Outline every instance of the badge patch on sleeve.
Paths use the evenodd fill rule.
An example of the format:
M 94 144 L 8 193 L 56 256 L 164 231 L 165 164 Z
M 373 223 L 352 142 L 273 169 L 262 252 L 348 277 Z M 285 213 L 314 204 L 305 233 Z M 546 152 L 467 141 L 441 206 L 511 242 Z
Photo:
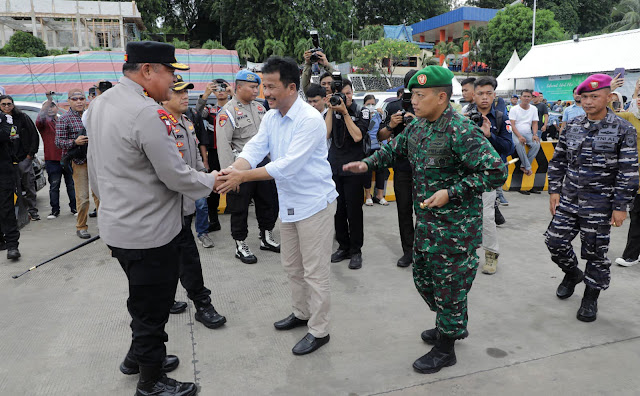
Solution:
M 224 127 L 224 125 L 226 125 L 228 118 L 229 117 L 225 114 L 223 114 L 219 116 L 219 123 L 220 127 Z
M 169 114 L 163 109 L 158 109 L 157 111 L 159 115 L 159 117 L 165 125 L 167 130 L 168 135 L 171 135 L 172 129 L 172 124 L 170 120 Z

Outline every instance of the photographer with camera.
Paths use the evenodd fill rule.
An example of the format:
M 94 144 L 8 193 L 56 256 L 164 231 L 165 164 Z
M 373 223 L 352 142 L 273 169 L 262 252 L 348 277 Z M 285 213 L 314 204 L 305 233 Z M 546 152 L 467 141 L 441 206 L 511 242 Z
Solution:
M 86 98 L 83 90 L 79 88 L 72 88 L 68 94 L 68 99 L 70 106 L 69 111 L 59 118 L 56 129 L 55 145 L 62 150 L 62 154 L 63 162 L 72 161 L 73 176 L 77 209 L 78 213 L 76 226 L 77 230 L 76 235 L 82 239 L 89 239 L 91 236 L 88 231 L 87 220 L 89 208 L 89 183 L 87 163 L 87 150 L 88 138 L 86 130 L 82 121 L 82 115 L 85 109 Z M 99 200 L 93 192 L 92 193 L 96 209 L 99 207 Z
M 514 151 L 515 147 L 508 126 L 508 115 L 496 108 L 495 103 L 497 81 L 492 77 L 480 77 L 474 81 L 474 92 L 473 103 L 469 104 L 465 115 L 477 125 L 503 160 Z M 495 189 L 488 192 L 482 192 L 483 212 L 482 245 L 485 251 L 485 263 L 482 269 L 483 274 L 494 274 L 497 270 L 499 251 L 496 226 L 496 216 L 502 217 L 496 206 L 496 199 L 497 193 Z
M 310 32 L 314 49 L 313 48 L 304 52 L 304 57 L 305 63 L 301 78 L 302 91 L 306 93 L 311 82 L 312 66 L 317 63 L 321 70 L 325 70 L 320 79 L 319 84 L 324 87 L 329 89 L 330 80 L 329 78 L 335 71 L 327 59 L 323 49 L 319 45 L 319 39 L 317 31 L 312 31 Z M 329 90 L 327 89 L 327 94 L 330 94 Z
M 404 255 L 396 262 L 398 267 L 408 267 L 412 262 L 414 235 L 413 204 L 412 170 L 409 161 L 405 158 L 397 158 L 393 165 L 394 174 L 393 179 L 394 189 L 396 196 L 397 212 L 401 243 Z M 390 101 L 386 107 L 387 114 L 382 123 L 378 135 L 378 141 L 390 139 L 402 133 L 405 127 L 415 117 L 411 103 L 411 93 L 403 91 L 396 100 Z M 405 74 L 404 85 L 406 88 L 410 80 L 418 70 L 411 70 Z
M 333 77 L 332 89 L 333 93 L 329 102 L 330 106 L 325 118 L 327 133 L 327 139 L 331 138 L 328 159 L 332 169 L 332 173 L 338 195 L 335 222 L 336 238 L 339 244 L 338 250 L 331 255 L 331 262 L 336 263 L 350 258 L 349 269 L 360 269 L 362 264 L 361 248 L 363 244 L 363 192 L 365 176 L 342 170 L 343 165 L 353 161 L 360 161 L 366 156 L 365 149 L 365 143 L 370 141 L 368 137 L 368 128 L 370 120 L 370 113 L 368 109 L 364 108 L 358 111 L 356 103 L 352 99 L 353 94 L 352 83 L 347 79 L 343 79 L 339 72 L 334 72 Z

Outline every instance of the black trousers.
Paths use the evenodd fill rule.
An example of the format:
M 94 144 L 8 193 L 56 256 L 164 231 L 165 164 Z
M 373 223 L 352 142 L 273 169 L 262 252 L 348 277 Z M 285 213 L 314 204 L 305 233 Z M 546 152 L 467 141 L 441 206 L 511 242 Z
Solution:
M 220 200 L 220 195 L 212 192 L 207 199 L 207 203 L 209 210 L 209 224 L 219 224 L 218 211 L 219 204 Z M 217 149 L 211 148 L 207 148 L 208 156 L 208 160 L 209 166 L 211 170 L 220 171 L 220 166 L 219 161 L 217 153 Z
M 348 251 L 352 254 L 360 254 L 363 243 L 363 214 L 362 207 L 364 198 L 363 191 L 366 175 L 342 176 L 333 174 L 333 179 L 336 185 L 336 189 L 339 195 L 337 199 L 337 207 L 335 217 L 335 223 L 336 239 L 339 244 L 339 249 Z
M 231 227 L 231 234 L 234 240 L 245 240 L 248 235 L 248 221 L 249 205 L 252 198 L 254 200 L 256 216 L 260 230 L 272 230 L 275 226 L 278 214 L 278 201 L 276 185 L 274 180 L 269 180 L 265 181 L 257 181 L 244 183 L 240 185 L 240 189 L 238 193 L 232 192 L 227 193 L 227 207 L 231 215 L 230 223 Z
M 412 172 L 394 171 L 394 189 L 396 197 L 398 221 L 402 248 L 405 254 L 413 252 L 414 236 L 413 201 L 413 195 Z
M 15 185 L 15 179 L 9 176 L 2 176 L 0 180 L 0 236 L 6 245 L 7 249 L 18 248 L 20 234 L 17 223 L 14 201 Z
M 169 317 L 169 311 L 173 303 L 178 282 L 180 251 L 178 243 L 178 236 L 169 243 L 161 247 L 146 249 L 125 249 L 109 246 L 112 252 L 112 256 L 118 260 L 127 277 L 129 285 L 129 297 L 127 301 L 128 310 L 132 319 L 130 326 L 132 330 L 132 341 L 129 354 L 135 358 L 140 366 L 151 367 L 160 367 L 166 355 L 165 341 L 168 341 L 168 336 L 164 329 Z
M 626 247 L 623 253 L 623 258 L 628 259 L 637 260 L 640 255 L 640 195 L 637 194 L 634 199 L 633 203 L 633 207 L 629 214 L 630 222 Z
M 201 262 L 194 236 L 191 230 L 191 226 L 194 215 L 184 216 L 184 224 L 182 229 L 177 238 L 180 252 L 179 269 L 179 275 L 182 286 L 186 289 L 188 297 L 193 301 L 196 308 L 205 307 L 211 304 L 211 298 L 210 300 L 211 291 L 205 287 L 203 278 Z

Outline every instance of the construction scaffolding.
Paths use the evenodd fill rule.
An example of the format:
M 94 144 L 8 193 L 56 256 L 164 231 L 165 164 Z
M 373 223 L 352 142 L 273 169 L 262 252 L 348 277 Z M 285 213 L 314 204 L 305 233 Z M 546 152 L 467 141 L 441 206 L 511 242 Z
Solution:
M 0 41 L 3 47 L 15 31 L 22 31 L 29 32 L 43 40 L 48 49 L 58 49 L 67 48 L 72 52 L 77 52 L 91 48 L 107 48 L 117 50 L 123 50 L 129 41 L 135 41 L 140 39 L 140 31 L 145 29 L 142 19 L 135 2 L 74 1 L 70 0 L 7 0 L 0 3 Z

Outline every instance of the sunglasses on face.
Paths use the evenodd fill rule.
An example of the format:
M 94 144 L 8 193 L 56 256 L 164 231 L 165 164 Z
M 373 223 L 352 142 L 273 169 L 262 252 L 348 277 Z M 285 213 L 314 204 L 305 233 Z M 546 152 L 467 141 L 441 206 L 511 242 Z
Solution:
M 9 107 L 15 105 L 12 103 L 0 103 L 0 106 L 5 107 Z
M 69 100 L 74 101 L 83 101 L 87 98 L 83 97 L 72 97 L 74 98 L 69 98 Z

